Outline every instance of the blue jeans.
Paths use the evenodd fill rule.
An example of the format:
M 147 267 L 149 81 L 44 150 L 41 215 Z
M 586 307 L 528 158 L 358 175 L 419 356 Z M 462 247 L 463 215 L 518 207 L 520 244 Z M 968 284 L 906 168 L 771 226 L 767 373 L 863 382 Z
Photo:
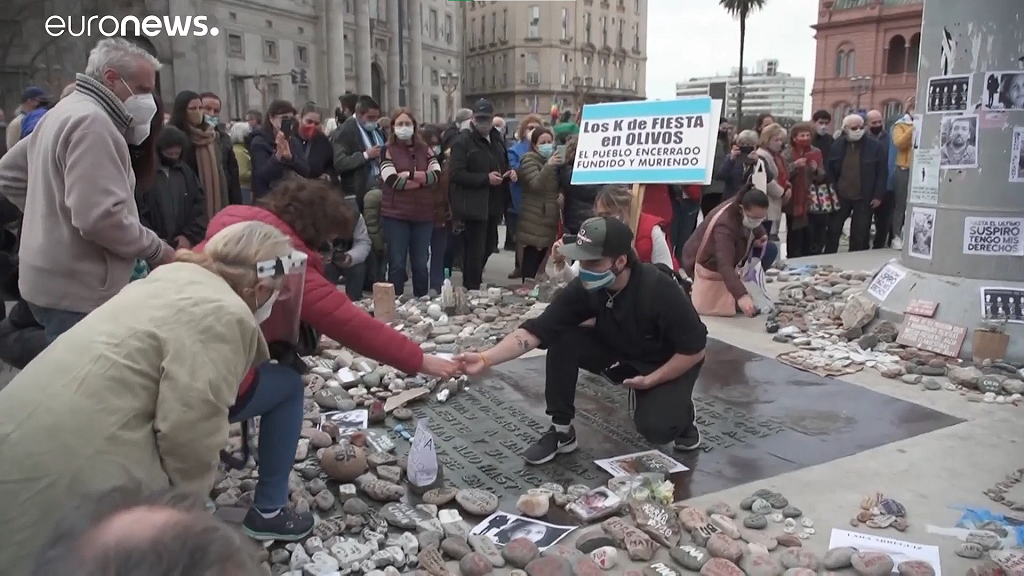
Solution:
M 778 257 L 779 253 L 779 249 L 778 244 L 768 241 L 763 249 L 753 248 L 752 251 L 755 256 L 760 253 L 762 268 L 768 270 Z
M 230 418 L 231 424 L 261 416 L 257 462 L 259 477 L 255 491 L 254 506 L 260 511 L 271 512 L 285 506 L 289 500 L 289 475 L 292 468 L 303 422 L 303 392 L 304 386 L 301 376 L 293 369 L 277 364 L 266 362 L 257 367 L 256 378 L 252 384 L 255 388 L 244 407 Z
M 428 270 L 429 252 L 434 225 L 432 221 L 422 222 L 415 222 L 386 217 L 382 217 L 382 225 L 387 254 L 388 272 L 388 281 L 393 284 L 396 296 L 403 294 L 406 277 L 406 260 L 411 262 L 413 291 L 414 296 L 421 297 L 427 294 L 429 282 Z
M 444 271 L 444 260 L 449 234 L 447 225 L 443 226 L 435 226 L 432 230 L 430 244 L 429 273 L 429 288 L 440 293 L 445 278 Z
M 43 307 L 28 303 L 30 309 L 37 322 L 44 328 L 45 335 L 51 344 L 59 336 L 70 329 L 85 317 L 87 314 L 83 313 Z

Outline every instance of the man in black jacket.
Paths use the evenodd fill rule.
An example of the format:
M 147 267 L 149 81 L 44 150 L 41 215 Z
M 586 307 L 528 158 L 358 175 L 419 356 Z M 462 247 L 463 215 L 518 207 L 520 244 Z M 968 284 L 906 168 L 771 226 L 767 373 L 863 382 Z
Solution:
M 640 263 L 632 247 L 633 235 L 626 223 L 612 217 L 595 217 L 584 223 L 574 241 L 568 241 L 558 250 L 567 258 L 580 262 L 579 276 L 569 283 L 537 318 L 526 321 L 497 345 L 480 353 L 466 353 L 455 357 L 467 374 L 478 374 L 490 367 L 517 358 L 535 348 L 546 348 L 545 400 L 553 426 L 522 455 L 529 464 L 542 464 L 576 449 L 576 434 L 573 426 L 576 386 L 581 368 L 626 387 L 636 404 L 633 419 L 638 433 L 655 446 L 672 443 L 675 450 L 686 451 L 698 449 L 701 437 L 696 425 L 692 393 L 703 363 L 708 331 L 676 280 L 653 265 Z M 580 326 L 590 320 L 593 327 Z
M 492 124 L 494 112 L 491 103 L 482 98 L 472 106 L 473 116 L 471 130 L 461 132 L 452 142 L 449 163 L 450 184 L 449 189 L 452 220 L 463 225 L 465 260 L 463 268 L 463 285 L 468 289 L 480 289 L 483 268 L 496 246 L 498 236 L 497 231 L 510 194 L 510 183 L 517 181 L 517 174 L 510 168 L 503 136 Z
M 836 253 L 846 219 L 851 219 L 849 251 L 869 250 L 872 211 L 881 204 L 886 193 L 888 174 L 888 149 L 872 137 L 865 138 L 865 120 L 858 115 L 852 114 L 842 120 L 843 133 L 835 141 L 826 159 L 826 170 L 829 181 L 835 187 L 839 202 L 839 208 L 831 214 L 825 253 Z
M 333 132 L 330 137 L 334 156 L 334 167 L 344 194 L 354 196 L 360 213 L 363 213 L 364 206 L 363 201 L 367 192 L 378 185 L 380 171 L 379 158 L 385 142 L 384 136 L 379 127 L 380 107 L 370 96 L 359 96 L 355 109 L 355 113 Z

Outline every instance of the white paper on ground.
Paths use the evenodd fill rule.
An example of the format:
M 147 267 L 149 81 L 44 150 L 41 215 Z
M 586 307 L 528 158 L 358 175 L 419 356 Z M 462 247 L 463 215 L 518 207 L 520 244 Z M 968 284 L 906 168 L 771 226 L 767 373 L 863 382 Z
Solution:
M 641 472 L 632 468 L 632 462 L 636 457 L 647 456 L 656 458 L 662 462 L 668 470 L 668 474 L 690 470 L 686 466 L 680 463 L 663 453 L 657 450 L 649 450 L 610 458 L 594 460 L 595 464 L 613 476 L 635 476 Z
M 840 547 L 851 547 L 863 552 L 879 552 L 887 554 L 891 557 L 896 565 L 907 560 L 921 560 L 929 563 L 935 569 L 935 576 L 941 576 L 941 564 L 939 548 L 936 546 L 919 544 L 867 534 L 833 528 L 831 532 L 828 549 Z
M 436 480 L 438 471 L 438 465 L 434 440 L 427 425 L 429 419 L 423 418 L 417 422 L 416 430 L 408 456 L 407 475 L 409 482 L 415 486 L 420 487 L 428 486 Z

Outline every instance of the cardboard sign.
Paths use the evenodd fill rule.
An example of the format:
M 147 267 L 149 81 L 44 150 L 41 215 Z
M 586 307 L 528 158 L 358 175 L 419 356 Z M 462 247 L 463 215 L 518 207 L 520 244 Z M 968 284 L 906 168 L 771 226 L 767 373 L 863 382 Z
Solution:
M 711 184 L 722 102 L 708 97 L 698 97 L 659 101 L 641 101 L 584 105 L 571 183 L 576 185 L 611 184 Z
M 905 310 L 905 313 L 929 318 L 933 317 L 936 312 L 938 306 L 938 302 L 916 299 L 912 299 L 908 304 Z
M 902 325 L 896 343 L 932 352 L 940 355 L 957 358 L 967 333 L 967 327 L 958 326 L 919 316 L 907 314 Z

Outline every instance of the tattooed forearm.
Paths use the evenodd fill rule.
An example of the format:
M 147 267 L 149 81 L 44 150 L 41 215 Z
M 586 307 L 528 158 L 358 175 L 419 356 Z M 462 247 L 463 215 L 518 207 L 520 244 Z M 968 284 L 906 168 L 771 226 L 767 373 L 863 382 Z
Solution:
M 515 334 L 515 341 L 518 349 L 524 352 L 528 351 L 531 347 L 529 342 L 521 336 Z

